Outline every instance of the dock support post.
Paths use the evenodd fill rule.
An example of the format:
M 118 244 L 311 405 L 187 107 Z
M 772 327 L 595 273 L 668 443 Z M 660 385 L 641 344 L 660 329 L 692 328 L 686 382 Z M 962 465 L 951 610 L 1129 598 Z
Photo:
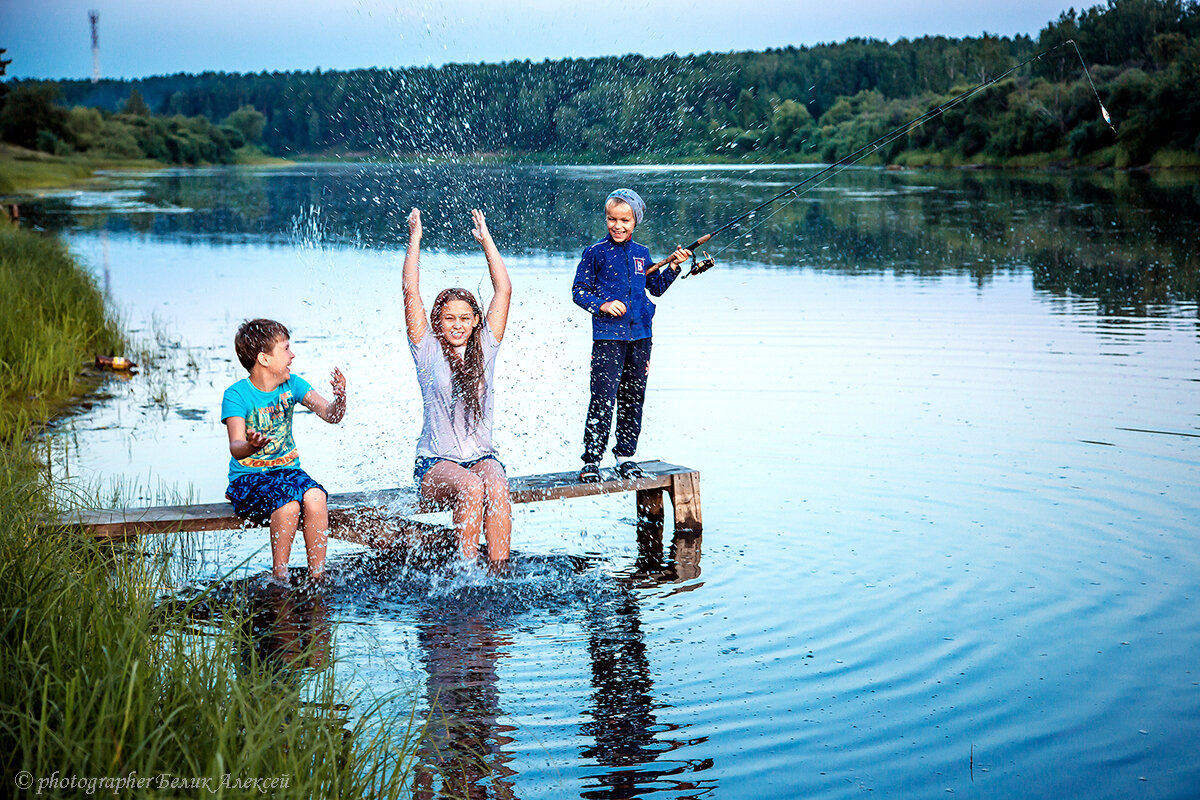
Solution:
M 659 488 L 653 489 L 641 489 L 636 492 L 637 519 L 641 522 L 657 523 L 661 525 L 664 519 L 663 489 Z
M 694 472 L 673 475 L 671 485 L 668 490 L 672 499 L 675 529 L 698 532 L 702 530 L 702 521 L 700 497 L 699 472 Z

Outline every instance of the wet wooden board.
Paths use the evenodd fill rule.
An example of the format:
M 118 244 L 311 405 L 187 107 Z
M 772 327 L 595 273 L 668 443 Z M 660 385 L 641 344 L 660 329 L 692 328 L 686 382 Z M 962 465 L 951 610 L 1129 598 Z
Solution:
M 663 491 L 671 497 L 676 530 L 700 531 L 702 527 L 698 471 L 659 461 L 640 463 L 647 476 L 631 480 L 619 479 L 611 469 L 602 470 L 602 481 L 582 484 L 574 470 L 509 479 L 512 503 L 525 503 L 635 491 L 639 518 L 659 521 L 663 520 Z M 378 547 L 404 530 L 424 530 L 434 526 L 404 518 L 441 509 L 421 499 L 413 486 L 390 489 L 334 494 L 329 496 L 330 536 Z M 77 512 L 61 520 L 63 524 L 79 527 L 99 537 L 122 539 L 144 534 L 228 530 L 254 526 L 235 515 L 229 502 L 84 511 Z

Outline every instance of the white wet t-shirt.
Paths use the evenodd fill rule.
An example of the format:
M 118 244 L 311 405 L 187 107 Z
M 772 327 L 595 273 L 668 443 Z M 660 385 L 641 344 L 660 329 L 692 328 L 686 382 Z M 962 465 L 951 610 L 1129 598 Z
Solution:
M 415 363 L 424 409 L 422 431 L 415 450 L 418 456 L 447 459 L 458 462 L 468 461 L 497 453 L 492 446 L 492 423 L 494 402 L 493 377 L 496 357 L 500 345 L 484 321 L 480 336 L 484 366 L 485 386 L 481 404 L 482 412 L 478 419 L 468 423 L 466 410 L 462 402 L 454 402 L 451 369 L 437 337 L 428 328 L 419 343 L 409 343 Z

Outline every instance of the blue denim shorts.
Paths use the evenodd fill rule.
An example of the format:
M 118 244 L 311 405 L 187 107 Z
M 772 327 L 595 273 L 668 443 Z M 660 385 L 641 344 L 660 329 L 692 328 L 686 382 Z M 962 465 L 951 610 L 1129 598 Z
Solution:
M 419 489 L 427 472 L 440 461 L 448 461 L 467 469 L 487 459 L 495 460 L 503 469 L 505 465 L 494 455 L 490 454 L 478 458 L 460 462 L 449 459 L 416 455 L 414 470 L 414 481 Z
M 309 489 L 318 488 L 328 496 L 327 491 L 300 468 L 285 468 L 240 476 L 232 481 L 226 491 L 226 497 L 232 504 L 237 515 L 261 526 L 269 525 L 272 512 L 293 501 L 300 501 Z

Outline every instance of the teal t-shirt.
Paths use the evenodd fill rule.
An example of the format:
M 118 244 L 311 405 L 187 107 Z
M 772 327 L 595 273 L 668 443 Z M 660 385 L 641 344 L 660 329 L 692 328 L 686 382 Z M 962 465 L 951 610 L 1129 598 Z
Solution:
M 240 461 L 231 457 L 229 468 L 229 481 L 247 474 L 261 473 L 269 470 L 300 467 L 300 458 L 294 442 L 292 426 L 294 408 L 313 387 L 300 376 L 293 375 L 272 392 L 264 392 L 256 388 L 248 378 L 240 380 L 225 391 L 222 402 L 221 419 L 223 424 L 229 417 L 241 417 L 245 419 L 247 431 L 254 430 L 268 437 L 270 441 L 263 449 Z

